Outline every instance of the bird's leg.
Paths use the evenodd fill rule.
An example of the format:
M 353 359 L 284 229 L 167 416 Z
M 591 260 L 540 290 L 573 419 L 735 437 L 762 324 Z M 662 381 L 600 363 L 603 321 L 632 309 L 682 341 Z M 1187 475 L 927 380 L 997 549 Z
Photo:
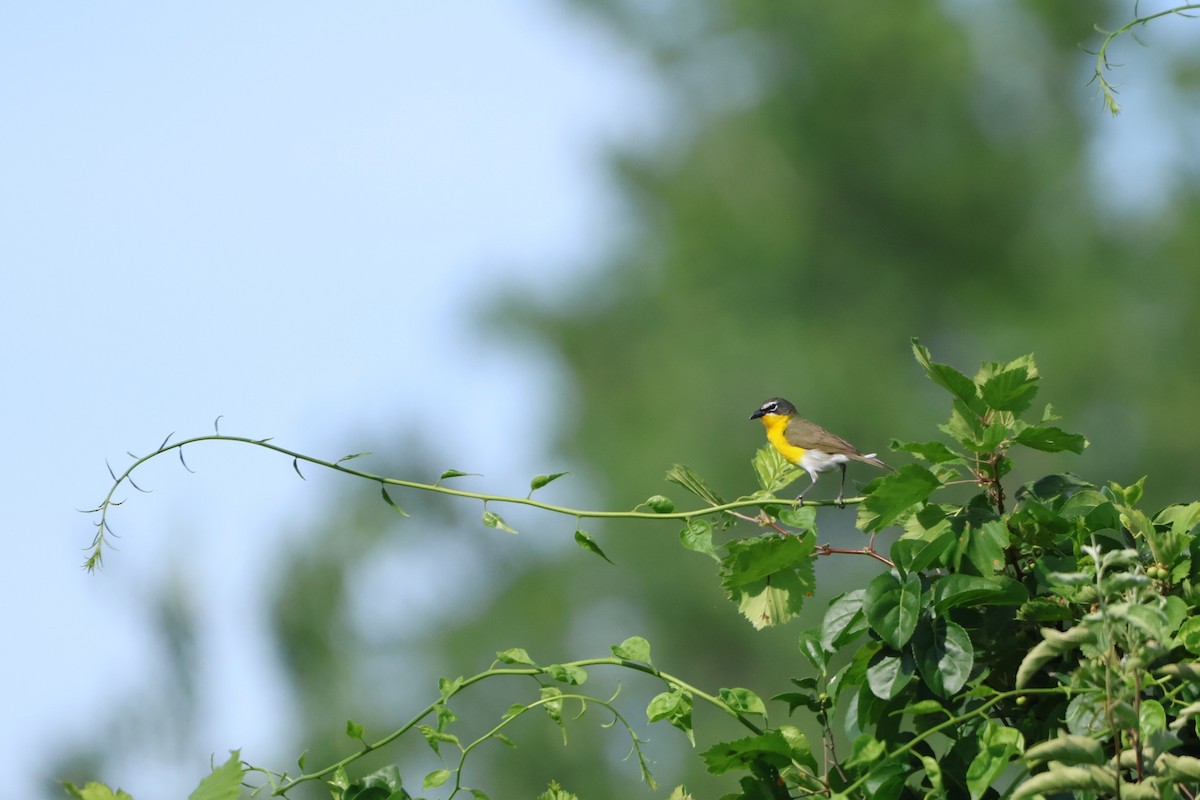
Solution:
M 845 508 L 845 503 L 843 499 L 845 479 L 846 477 L 846 465 L 844 462 L 839 464 L 841 475 L 841 482 L 837 498 L 837 502 L 840 508 Z
M 806 493 L 814 487 L 817 481 L 817 473 L 810 473 L 811 484 L 807 487 L 797 496 L 796 501 L 798 507 L 803 506 L 803 499 Z

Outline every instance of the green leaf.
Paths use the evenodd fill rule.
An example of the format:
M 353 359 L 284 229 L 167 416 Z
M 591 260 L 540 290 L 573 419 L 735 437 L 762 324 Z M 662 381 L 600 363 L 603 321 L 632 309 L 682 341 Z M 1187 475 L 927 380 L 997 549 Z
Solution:
M 1200 617 L 1192 617 L 1183 623 L 1175 639 L 1194 655 L 1200 655 Z
M 712 523 L 706 519 L 696 518 L 688 521 L 680 533 L 681 544 L 687 549 L 708 555 L 719 562 L 720 558 L 715 549 L 712 541 L 713 529 Z
M 1039 451 L 1050 452 L 1069 451 L 1080 455 L 1088 445 L 1087 439 L 1081 435 L 1068 433 L 1056 427 L 1048 426 L 1032 426 L 1025 428 L 1018 433 L 1014 439 L 1016 443 Z
M 968 560 L 982 576 L 991 576 L 1005 568 L 1005 551 L 1009 544 L 1011 536 L 1005 524 L 998 520 L 990 520 L 977 527 L 965 526 L 959 538 L 959 551 L 965 554 Z
M 955 623 L 942 617 L 928 620 L 919 626 L 913 636 L 912 648 L 918 668 L 925 682 L 934 693 L 943 697 L 948 697 L 958 692 L 966 684 L 974 663 L 974 651 L 969 637 L 965 630 Z
M 612 565 L 614 563 L 606 555 L 590 535 L 580 529 L 576 529 L 574 536 L 575 542 L 582 548 L 600 557 Z
M 587 672 L 583 668 L 573 665 L 551 664 L 544 668 L 546 673 L 555 680 L 570 685 L 582 685 L 587 679 Z
M 700 754 L 709 774 L 718 775 L 737 769 L 748 769 L 758 761 L 779 768 L 786 766 L 792 759 L 792 749 L 786 738 L 776 729 L 761 734 L 727 742 L 721 742 Z
M 619 659 L 651 663 L 649 642 L 641 636 L 633 636 L 626 639 L 621 644 L 610 647 L 612 652 Z
M 674 687 L 669 691 L 661 693 L 653 698 L 648 705 L 646 711 L 648 721 L 652 723 L 660 720 L 665 719 L 673 726 L 684 732 L 691 744 L 695 745 L 692 723 L 693 702 L 691 694 L 682 690 L 678 687 Z
M 241 762 L 240 751 L 234 750 L 226 761 L 202 779 L 198 786 L 189 796 L 188 800 L 237 800 L 242 794 L 242 782 L 246 772 Z
M 831 602 L 823 618 L 820 635 L 821 648 L 828 653 L 832 653 L 859 636 L 867 630 L 868 626 L 863 609 L 865 589 L 857 589 L 839 596 Z
M 865 532 L 878 531 L 885 527 L 914 505 L 926 501 L 931 493 L 941 485 L 936 476 L 920 465 L 910 464 L 879 479 L 861 504 L 858 519 L 858 526 Z
M 719 690 L 719 698 L 736 712 L 744 714 L 754 714 L 766 717 L 767 713 L 765 705 L 759 696 L 750 690 L 742 688 L 735 688 L 729 689 L 723 688 Z
M 817 671 L 823 674 L 828 670 L 828 655 L 822 645 L 821 640 L 821 630 L 809 629 L 799 634 L 799 647 L 801 652 Z
M 992 719 L 987 719 L 977 734 L 979 749 L 969 766 L 966 773 L 967 786 L 972 800 L 980 800 L 999 776 L 1021 752 L 1023 748 L 1023 737 L 1017 729 L 1004 726 Z
M 453 478 L 471 476 L 479 476 L 479 474 L 473 473 L 468 473 L 453 469 L 449 469 L 440 474 L 438 481 Z
M 364 727 L 360 724 L 351 719 L 348 719 L 346 725 L 346 735 L 350 738 L 362 741 L 364 738 Z
M 1115 775 L 1102 767 L 1094 765 L 1084 766 L 1071 766 L 1053 763 L 1047 771 L 1032 776 L 1019 785 L 1011 796 L 1012 800 L 1021 800 L 1039 795 L 1051 795 L 1061 792 L 1092 792 L 1105 796 L 1116 796 L 1117 780 Z
M 423 789 L 435 788 L 442 785 L 448 780 L 452 773 L 450 769 L 440 769 L 431 772 L 424 777 L 422 784 Z
M 1079 625 L 1062 632 L 1053 628 L 1042 628 L 1043 641 L 1034 646 L 1024 657 L 1018 670 L 1015 686 L 1021 688 L 1026 685 L 1029 679 L 1039 672 L 1042 666 L 1057 657 L 1073 650 L 1082 644 L 1091 643 L 1096 639 L 1094 634 L 1087 626 Z
M 546 792 L 544 792 L 538 796 L 537 800 L 578 800 L 577 796 L 562 789 L 557 782 L 551 781 Z
M 802 474 L 802 470 L 784 459 L 780 453 L 771 445 L 765 445 L 756 452 L 752 462 L 760 486 L 768 495 L 773 495 L 793 482 Z
M 453 694 L 454 694 L 464 685 L 464 678 L 460 676 L 452 680 L 444 677 L 439 678 L 439 687 L 440 699 L 443 704 L 447 702 Z M 510 650 L 504 652 L 515 652 Z M 521 649 L 519 652 L 524 653 Z
M 483 524 L 489 528 L 498 529 L 513 534 L 517 534 L 518 532 L 506 524 L 501 517 L 493 512 L 484 510 L 483 515 Z
M 867 621 L 873 631 L 885 642 L 895 650 L 900 650 L 911 638 L 916 627 L 921 608 L 921 579 L 912 573 L 902 580 L 893 572 L 879 574 L 868 584 L 863 600 Z
M 941 532 L 930 539 L 925 539 L 905 536 L 897 540 L 893 545 L 890 552 L 892 560 L 902 574 L 921 572 L 936 563 L 942 563 L 942 557 L 956 544 L 957 536 L 949 525 L 941 526 Z
M 1090 737 L 1067 734 L 1060 734 L 1055 738 L 1036 743 L 1025 752 L 1024 759 L 1031 766 L 1044 762 L 1057 761 L 1069 764 L 1103 764 L 1107 759 L 1100 742 Z
M 530 483 L 530 495 L 531 493 L 568 474 L 568 472 L 560 472 L 547 475 L 545 474 L 540 474 L 533 477 Z
M 682 464 L 675 464 L 666 472 L 666 479 L 671 482 L 682 487 L 703 499 L 711 505 L 723 505 L 725 501 L 714 491 L 706 485 L 694 470 Z
M 929 378 L 949 392 L 968 406 L 976 409 L 982 414 L 983 408 L 975 382 L 950 366 L 932 362 L 929 350 L 920 344 L 917 338 L 913 338 L 912 345 L 914 356 Z
M 1005 576 L 982 577 L 956 573 L 943 576 L 935 581 L 933 588 L 933 607 L 936 613 L 941 614 L 952 608 L 965 605 L 975 605 L 986 600 L 989 606 L 1004 605 L 1020 605 L 1029 599 L 1027 590 L 1018 582 Z
M 458 746 L 460 744 L 457 736 L 439 731 L 431 725 L 421 725 L 417 728 L 427 743 L 434 752 L 440 754 L 439 746 L 443 743 L 449 743 Z
M 668 497 L 661 495 L 654 495 L 646 499 L 643 504 L 649 508 L 655 513 L 662 514 L 667 514 L 675 512 L 675 504 Z
M 1038 389 L 1036 371 L 1032 374 L 1023 366 L 999 372 L 986 380 L 979 388 L 981 396 L 990 408 L 1000 411 L 1008 411 L 1014 414 L 1020 414 L 1028 409 Z
M 883 700 L 891 700 L 898 696 L 907 686 L 915 674 L 915 663 L 909 651 L 905 649 L 902 653 L 878 654 L 875 661 L 867 671 L 867 682 L 873 694 Z
M 897 450 L 911 453 L 917 457 L 934 464 L 938 464 L 964 460 L 964 456 L 952 450 L 943 443 L 938 441 L 920 442 L 903 442 L 893 439 L 890 446 L 893 451 Z
M 791 528 L 803 531 L 815 531 L 816 525 L 816 508 L 812 506 L 805 506 L 799 508 L 787 507 L 780 509 L 778 516 L 779 522 Z
M 525 649 L 521 648 L 512 648 L 497 652 L 497 659 L 503 663 L 508 664 L 516 664 L 537 667 L 536 663 L 532 660 Z
M 799 613 L 805 599 L 814 589 L 812 558 L 814 538 L 810 532 L 800 536 L 776 537 L 763 537 L 733 541 L 727 544 L 728 553 L 721 561 L 720 573 L 722 588 L 756 629 L 786 622 Z
M 381 486 L 381 493 L 384 500 L 390 507 L 402 515 L 408 517 L 409 515 L 398 504 L 393 501 L 388 492 L 386 486 Z
M 70 782 L 63 782 L 63 787 L 67 794 L 76 800 L 133 800 L 132 796 L 121 790 L 113 790 L 105 784 L 98 782 L 89 782 L 81 788 Z
M 864 766 L 876 762 L 886 754 L 886 743 L 864 733 L 855 739 L 852 745 L 852 749 L 849 757 L 845 763 L 845 767 L 849 768 L 857 766 Z

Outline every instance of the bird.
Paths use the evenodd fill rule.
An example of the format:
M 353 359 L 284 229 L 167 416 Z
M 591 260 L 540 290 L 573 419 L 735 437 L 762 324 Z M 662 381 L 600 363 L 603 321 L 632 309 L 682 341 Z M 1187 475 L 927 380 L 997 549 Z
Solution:
M 847 441 L 812 422 L 799 416 L 796 407 L 785 398 L 775 397 L 766 401 L 750 416 L 751 420 L 760 418 L 765 428 L 768 440 L 786 460 L 805 469 L 812 481 L 796 499 L 802 505 L 804 496 L 816 484 L 819 473 L 837 468 L 841 469 L 841 485 L 837 498 L 839 506 L 845 508 L 843 497 L 847 462 L 854 460 L 891 471 L 889 466 L 877 458 L 875 453 L 864 454 Z

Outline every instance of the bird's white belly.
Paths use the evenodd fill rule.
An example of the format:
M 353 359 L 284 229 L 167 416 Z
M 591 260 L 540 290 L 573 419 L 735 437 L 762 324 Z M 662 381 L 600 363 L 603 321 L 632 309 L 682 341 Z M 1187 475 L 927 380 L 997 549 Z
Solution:
M 815 474 L 833 469 L 840 464 L 846 463 L 850 460 L 845 454 L 831 454 L 808 448 L 800 459 L 800 466 L 815 478 Z

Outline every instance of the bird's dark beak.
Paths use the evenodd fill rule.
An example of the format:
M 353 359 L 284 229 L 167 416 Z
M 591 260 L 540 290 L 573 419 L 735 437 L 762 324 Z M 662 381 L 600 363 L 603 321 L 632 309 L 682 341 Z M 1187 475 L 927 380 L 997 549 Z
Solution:
M 749 418 L 750 420 L 757 419 L 763 416 L 764 412 L 762 408 L 757 409 Z

